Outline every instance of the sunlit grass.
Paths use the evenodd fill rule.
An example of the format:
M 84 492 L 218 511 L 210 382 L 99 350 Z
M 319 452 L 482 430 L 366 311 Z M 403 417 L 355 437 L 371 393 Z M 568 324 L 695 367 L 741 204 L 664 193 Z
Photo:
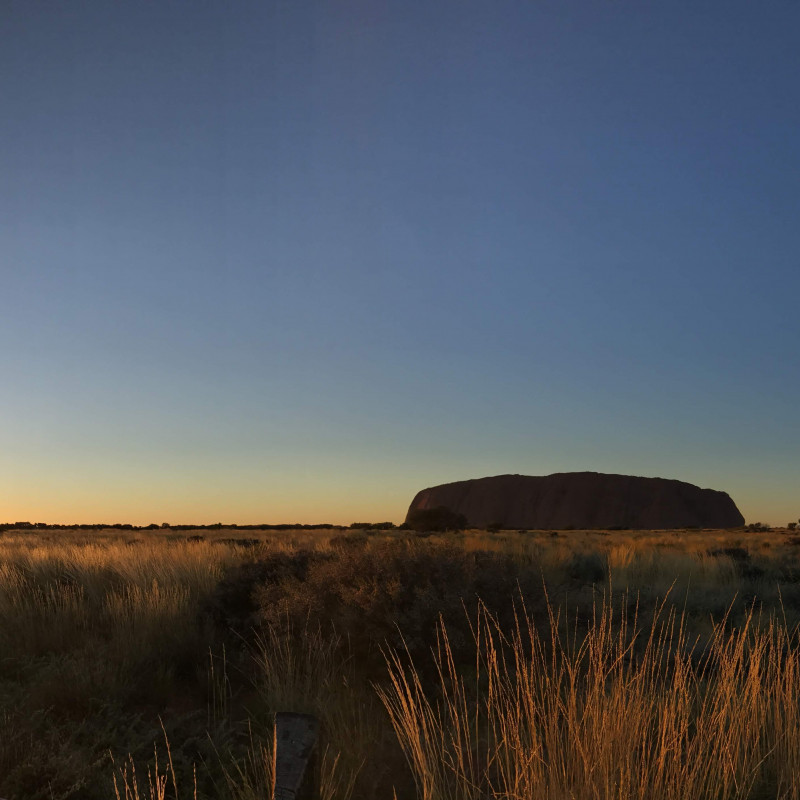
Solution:
M 774 620 L 758 627 L 751 613 L 741 628 L 730 629 L 724 620 L 715 625 L 710 643 L 701 649 L 687 634 L 684 617 L 669 609 L 644 630 L 627 617 L 625 602 L 617 619 L 611 598 L 602 598 L 588 626 L 562 626 L 554 611 L 548 633 L 542 636 L 522 610 L 514 631 L 503 631 L 485 608 L 475 631 L 475 668 L 467 674 L 454 658 L 445 628 L 440 630 L 436 653 L 438 681 L 434 692 L 398 654 L 390 654 L 391 684 L 379 690 L 412 770 L 419 800 L 476 800 L 480 798 L 639 798 L 643 800 L 756 797 L 797 798 L 800 791 L 800 729 L 798 715 L 800 688 L 798 635 Z

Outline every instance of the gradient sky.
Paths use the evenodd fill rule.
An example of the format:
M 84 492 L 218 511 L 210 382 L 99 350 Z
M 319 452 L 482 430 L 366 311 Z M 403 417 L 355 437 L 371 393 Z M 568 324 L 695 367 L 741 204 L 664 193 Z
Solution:
M 483 2 L 347 0 L 343 2 L 37 2 L 4 0 L 0 19 L 0 519 L 57 522 L 336 522 L 401 520 L 415 491 L 433 484 L 493 474 L 590 470 L 675 478 L 730 492 L 747 519 L 782 524 L 800 517 L 800 5 L 796 2 Z

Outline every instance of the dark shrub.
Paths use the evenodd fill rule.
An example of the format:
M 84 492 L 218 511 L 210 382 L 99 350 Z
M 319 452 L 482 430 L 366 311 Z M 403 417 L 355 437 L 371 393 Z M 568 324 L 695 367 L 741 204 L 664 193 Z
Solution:
M 604 561 L 601 555 L 597 552 L 575 553 L 571 560 L 569 569 L 570 575 L 574 580 L 584 584 L 594 584 L 599 583 L 605 579 L 606 570 Z
M 731 546 L 733 547 L 728 547 L 716 549 L 709 551 L 709 554 L 716 557 L 725 556 L 729 557 L 735 562 L 747 562 L 750 558 L 750 553 L 746 548 Z
M 493 522 L 486 526 L 486 530 L 493 533 L 498 532 L 504 528 L 504 523 L 500 522 Z
M 444 506 L 440 506 L 432 509 L 415 509 L 410 511 L 406 520 L 405 527 L 417 531 L 450 531 L 464 530 L 467 526 L 467 519 L 463 514 L 459 514 Z
M 255 548 L 261 543 L 259 539 L 247 538 L 222 538 L 214 540 L 214 544 L 232 546 L 237 546 L 249 548 Z
M 212 597 L 204 610 L 220 626 L 241 634 L 247 634 L 258 621 L 256 613 L 259 609 L 259 604 L 254 595 L 255 590 L 266 585 L 275 585 L 295 581 L 301 582 L 305 580 L 311 562 L 332 557 L 305 550 L 299 550 L 291 553 L 277 553 L 262 561 L 244 563 L 230 570 L 218 585 Z
M 763 575 L 763 569 L 751 563 L 751 554 L 746 548 L 732 546 L 729 547 L 711 550 L 709 554 L 716 557 L 726 556 L 733 561 L 738 574 L 743 578 L 754 579 Z
M 266 580 L 255 588 L 256 616 L 263 625 L 298 632 L 309 628 L 335 629 L 358 664 L 370 667 L 374 674 L 383 674 L 384 664 L 380 650 L 386 643 L 401 650 L 407 648 L 414 658 L 428 664 L 440 618 L 445 622 L 454 650 L 467 653 L 479 598 L 508 625 L 512 625 L 514 604 L 522 594 L 529 612 L 540 606 L 543 593 L 541 573 L 536 567 L 522 565 L 509 556 L 487 552 L 471 552 L 431 542 L 387 542 L 373 543 L 369 548 L 339 548 L 332 559 L 306 559 L 295 569 L 284 563 L 283 579 Z

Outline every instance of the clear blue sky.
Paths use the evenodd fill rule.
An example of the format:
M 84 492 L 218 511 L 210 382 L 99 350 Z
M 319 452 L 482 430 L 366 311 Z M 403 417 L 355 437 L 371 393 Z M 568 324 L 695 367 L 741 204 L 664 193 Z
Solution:
M 592 470 L 677 478 L 730 492 L 747 518 L 780 524 L 800 517 L 800 5 L 796 2 L 380 2 L 3 2 L 0 14 L 0 520 L 208 522 L 401 520 L 415 491 L 435 483 L 494 474 Z

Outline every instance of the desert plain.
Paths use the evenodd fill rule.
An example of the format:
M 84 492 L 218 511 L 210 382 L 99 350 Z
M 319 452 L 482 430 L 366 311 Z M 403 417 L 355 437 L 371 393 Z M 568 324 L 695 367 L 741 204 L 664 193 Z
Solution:
M 480 798 L 799 798 L 800 786 L 800 536 L 795 529 L 757 526 L 727 530 L 512 530 L 414 531 L 364 524 L 354 528 L 261 530 L 219 526 L 82 529 L 7 525 L 0 535 L 0 792 L 7 800 L 49 798 L 265 798 L 271 795 L 274 714 L 282 709 L 312 714 L 322 723 L 316 776 L 320 797 L 473 800 Z

